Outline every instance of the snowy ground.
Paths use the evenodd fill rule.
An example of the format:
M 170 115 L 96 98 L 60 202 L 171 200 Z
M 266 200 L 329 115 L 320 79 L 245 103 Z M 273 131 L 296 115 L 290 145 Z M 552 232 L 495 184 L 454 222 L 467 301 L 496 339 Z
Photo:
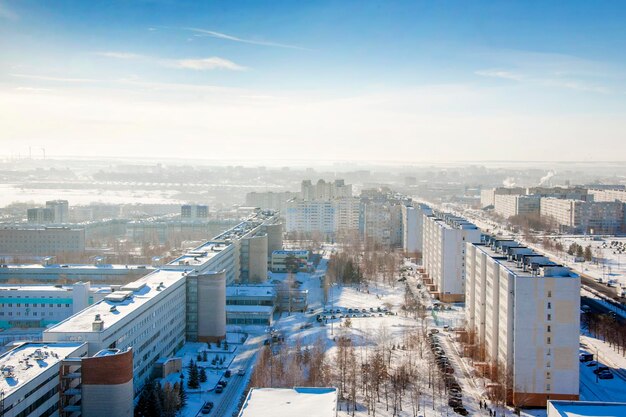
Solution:
M 555 239 L 562 242 L 565 251 L 573 242 L 585 248 L 590 245 L 593 256 L 599 258 L 598 265 L 594 262 L 574 263 L 574 257 L 565 253 L 559 257 L 568 262 L 574 270 L 581 271 L 595 278 L 601 278 L 606 282 L 609 280 L 614 280 L 622 286 L 626 286 L 626 252 L 620 253 L 617 248 L 626 247 L 626 238 L 622 237 L 614 237 L 598 238 L 599 240 L 583 236 L 568 236 Z M 616 242 L 617 246 L 610 243 Z

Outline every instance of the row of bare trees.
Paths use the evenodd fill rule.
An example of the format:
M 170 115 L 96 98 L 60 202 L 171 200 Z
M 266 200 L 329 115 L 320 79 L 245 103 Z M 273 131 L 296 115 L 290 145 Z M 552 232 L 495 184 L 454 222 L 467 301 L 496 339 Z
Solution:
M 621 322 L 611 315 L 588 312 L 582 315 L 582 323 L 594 337 L 605 341 L 619 353 L 626 356 L 626 323 Z

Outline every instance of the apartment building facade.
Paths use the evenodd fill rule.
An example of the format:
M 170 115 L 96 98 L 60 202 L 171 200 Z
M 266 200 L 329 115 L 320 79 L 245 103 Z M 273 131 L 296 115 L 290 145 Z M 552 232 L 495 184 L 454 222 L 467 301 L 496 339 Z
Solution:
M 423 266 L 430 284 L 429 289 L 439 299 L 445 302 L 462 302 L 465 297 L 465 243 L 470 242 L 480 242 L 481 232 L 476 226 L 462 218 L 445 213 L 436 213 L 423 216 Z
M 514 241 L 489 238 L 483 243 L 466 243 L 466 325 L 477 359 L 486 363 L 486 374 L 506 389 L 508 402 L 518 406 L 545 407 L 547 399 L 564 400 L 576 400 L 579 394 L 579 364 L 578 357 L 580 314 L 580 278 L 569 269 L 557 264 Z
M 496 195 L 494 207 L 495 212 L 506 218 L 519 215 L 526 215 L 539 214 L 540 210 L 540 197 L 533 195 Z
M 542 198 L 540 212 L 542 217 L 551 218 L 557 223 L 561 232 L 569 233 L 610 234 L 614 234 L 622 230 L 624 223 L 624 203 L 617 201 L 589 201 L 549 198 Z

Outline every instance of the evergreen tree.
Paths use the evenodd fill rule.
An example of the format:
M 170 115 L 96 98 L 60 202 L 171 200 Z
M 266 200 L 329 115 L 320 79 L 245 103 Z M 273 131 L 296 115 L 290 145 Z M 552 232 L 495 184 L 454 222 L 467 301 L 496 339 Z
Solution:
M 141 392 L 136 406 L 134 412 L 135 417 L 157 417 L 153 402 L 152 401 L 153 393 L 154 389 L 154 385 L 153 381 L 149 380 L 144 386 Z
M 203 362 L 207 362 L 208 358 L 207 357 L 207 352 L 205 349 L 202 354 Z
M 576 257 L 584 257 L 584 252 L 582 247 L 583 246 L 577 245 L 576 252 Z
M 207 380 L 207 375 L 204 367 L 200 369 L 199 376 L 199 381 L 202 382 L 206 382 Z
M 585 261 L 592 261 L 593 256 L 592 253 L 591 247 L 589 244 L 585 249 L 584 251 L 584 255 Z
M 572 243 L 569 247 L 567 253 L 572 256 L 575 254 L 578 246 L 576 243 Z
M 180 408 L 184 407 L 187 403 L 187 394 L 185 390 L 184 378 L 184 374 L 180 373 L 179 393 L 180 401 Z
M 198 368 L 196 364 L 192 362 L 191 361 L 188 376 L 187 386 L 192 389 L 196 389 L 199 388 L 199 377 Z

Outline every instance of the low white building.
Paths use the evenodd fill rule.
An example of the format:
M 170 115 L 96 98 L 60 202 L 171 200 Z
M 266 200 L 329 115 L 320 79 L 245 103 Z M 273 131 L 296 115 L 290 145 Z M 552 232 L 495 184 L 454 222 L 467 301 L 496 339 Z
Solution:
M 580 401 L 561 401 L 549 400 L 547 408 L 547 417 L 611 417 L 626 416 L 626 402 Z
M 514 241 L 489 238 L 483 243 L 467 243 L 466 258 L 466 320 L 469 339 L 478 363 L 485 363 L 485 371 L 488 376 L 506 386 L 511 404 L 519 406 L 546 406 L 547 399 L 577 400 L 579 393 L 579 374 L 580 278 L 569 269 L 553 262 Z
M 292 417 L 296 416 L 317 417 L 337 417 L 337 388 L 310 387 L 296 387 L 292 389 L 284 388 L 254 388 L 250 390 L 239 413 L 239 417 Z
M 85 283 L 80 282 L 69 286 L 31 285 L 0 285 L 0 328 L 7 329 L 15 327 L 24 328 L 43 328 L 51 324 L 57 323 L 84 309 L 95 300 L 105 296 L 91 289 L 89 282 Z

